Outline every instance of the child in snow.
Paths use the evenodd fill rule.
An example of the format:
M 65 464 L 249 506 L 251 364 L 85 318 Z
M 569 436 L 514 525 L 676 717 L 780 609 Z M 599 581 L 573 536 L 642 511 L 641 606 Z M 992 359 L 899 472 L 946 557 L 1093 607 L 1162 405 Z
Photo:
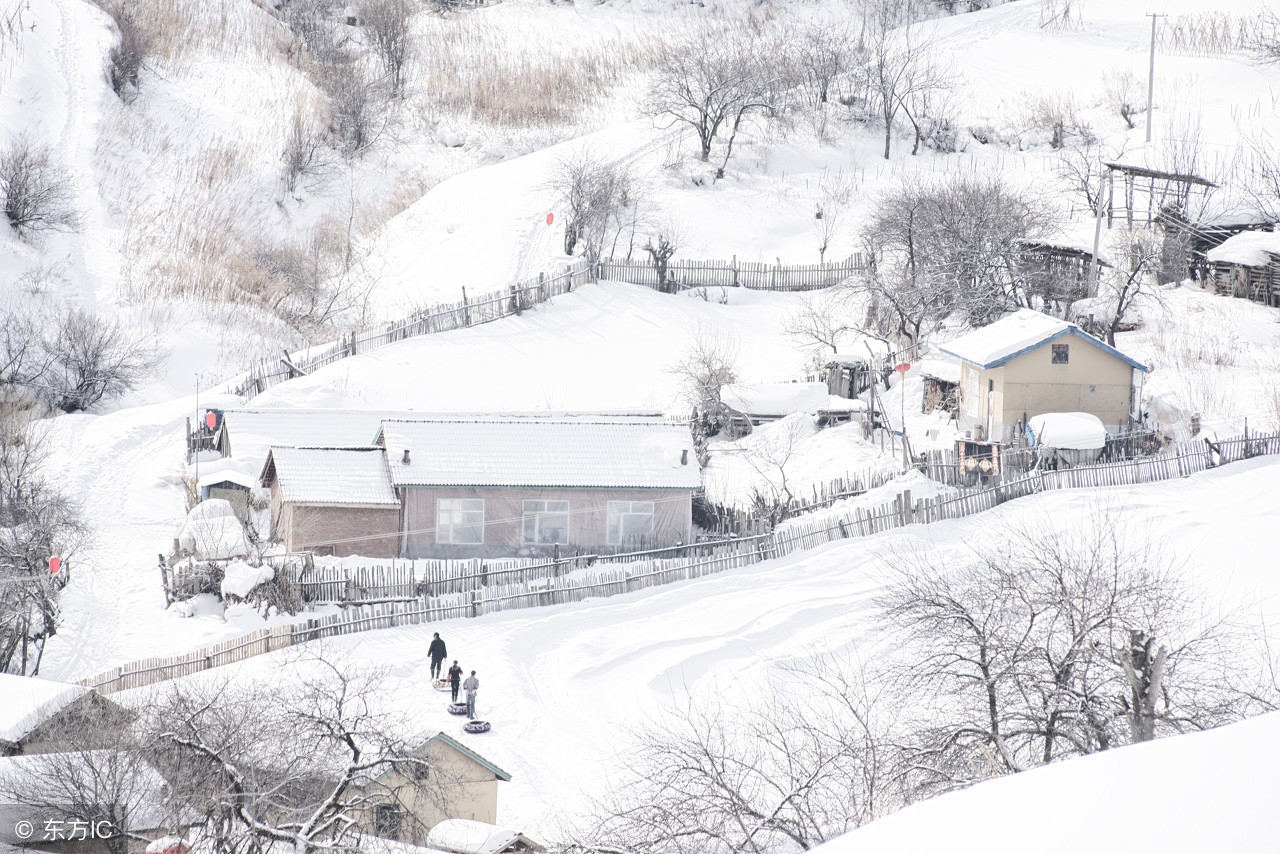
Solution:
M 458 699 L 459 690 L 463 671 L 458 662 L 455 660 L 448 672 L 448 679 L 451 688 L 452 702 L 456 703 Z

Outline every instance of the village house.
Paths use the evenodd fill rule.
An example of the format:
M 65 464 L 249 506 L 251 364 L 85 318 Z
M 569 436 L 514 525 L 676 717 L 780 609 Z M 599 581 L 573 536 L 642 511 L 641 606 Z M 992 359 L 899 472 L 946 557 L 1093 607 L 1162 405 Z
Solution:
M 271 491 L 272 539 L 284 544 L 288 552 L 305 551 L 327 555 L 396 558 L 399 544 L 400 501 L 391 483 L 384 448 L 372 446 L 350 448 L 328 447 L 299 448 L 278 446 L 270 448 L 261 475 L 261 484 Z
M 125 709 L 92 689 L 85 686 L 11 674 L 0 674 L 0 754 L 5 756 L 38 754 L 58 749 L 57 744 L 69 732 L 90 733 L 100 729 L 101 722 L 115 715 L 129 715 Z
M 939 347 L 942 353 L 961 361 L 958 428 L 986 441 L 1007 441 L 1023 431 L 1029 418 L 1048 412 L 1083 412 L 1097 416 L 1111 433 L 1126 429 L 1137 415 L 1142 380 L 1149 368 L 1082 331 L 1077 325 L 1028 309 L 1024 309 Z
M 1207 251 L 1209 281 L 1204 283 L 1206 287 L 1212 287 L 1218 294 L 1249 299 L 1274 307 L 1280 307 L 1280 233 L 1269 231 L 1244 231 L 1229 238 L 1220 245 Z
M 656 420 L 481 417 L 463 417 L 453 419 L 384 421 L 376 441 L 386 449 L 392 483 L 402 503 L 400 556 L 408 558 L 471 558 L 551 554 L 568 549 L 608 552 L 678 545 L 692 541 L 692 494 L 702 483 L 689 427 Z
M 371 806 L 360 815 L 358 826 L 363 833 L 413 844 L 423 844 L 430 830 L 446 820 L 465 820 L 490 826 L 497 822 L 499 784 L 511 781 L 511 775 L 461 742 L 441 732 L 425 742 L 415 755 L 426 762 L 419 766 L 403 763 L 385 771 L 366 791 Z

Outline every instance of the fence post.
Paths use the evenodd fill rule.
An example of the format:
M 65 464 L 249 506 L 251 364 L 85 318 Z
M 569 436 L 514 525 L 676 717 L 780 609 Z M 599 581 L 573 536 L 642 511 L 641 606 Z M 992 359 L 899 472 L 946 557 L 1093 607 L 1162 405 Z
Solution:
M 463 326 L 470 326 L 470 316 L 469 307 L 467 299 L 465 287 L 462 287 L 463 319 Z

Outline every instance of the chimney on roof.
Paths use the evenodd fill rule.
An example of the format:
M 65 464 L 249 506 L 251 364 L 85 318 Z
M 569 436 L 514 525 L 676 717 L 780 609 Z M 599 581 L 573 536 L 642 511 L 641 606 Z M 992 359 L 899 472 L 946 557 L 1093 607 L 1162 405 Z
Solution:
M 406 448 L 403 450 L 402 463 L 406 465 L 410 464 L 410 449 Z
M 681 460 L 681 465 L 687 465 L 688 459 L 688 449 L 682 449 Z

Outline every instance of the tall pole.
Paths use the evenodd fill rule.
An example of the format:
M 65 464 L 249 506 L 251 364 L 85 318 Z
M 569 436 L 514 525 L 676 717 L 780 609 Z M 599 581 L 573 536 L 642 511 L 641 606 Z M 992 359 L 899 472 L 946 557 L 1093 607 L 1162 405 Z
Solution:
M 1162 13 L 1147 13 L 1152 19 L 1152 25 L 1150 46 L 1149 77 L 1146 129 L 1146 143 L 1150 143 L 1152 136 L 1152 119 L 1154 84 L 1154 72 L 1155 50 L 1157 19 L 1166 15 Z
M 1095 231 L 1092 256 L 1090 269 L 1091 297 L 1098 296 L 1099 280 L 1099 259 L 1100 245 L 1103 217 L 1104 196 L 1107 180 L 1107 173 L 1104 166 L 1102 171 L 1100 171 L 1099 182 L 1097 193 Z

